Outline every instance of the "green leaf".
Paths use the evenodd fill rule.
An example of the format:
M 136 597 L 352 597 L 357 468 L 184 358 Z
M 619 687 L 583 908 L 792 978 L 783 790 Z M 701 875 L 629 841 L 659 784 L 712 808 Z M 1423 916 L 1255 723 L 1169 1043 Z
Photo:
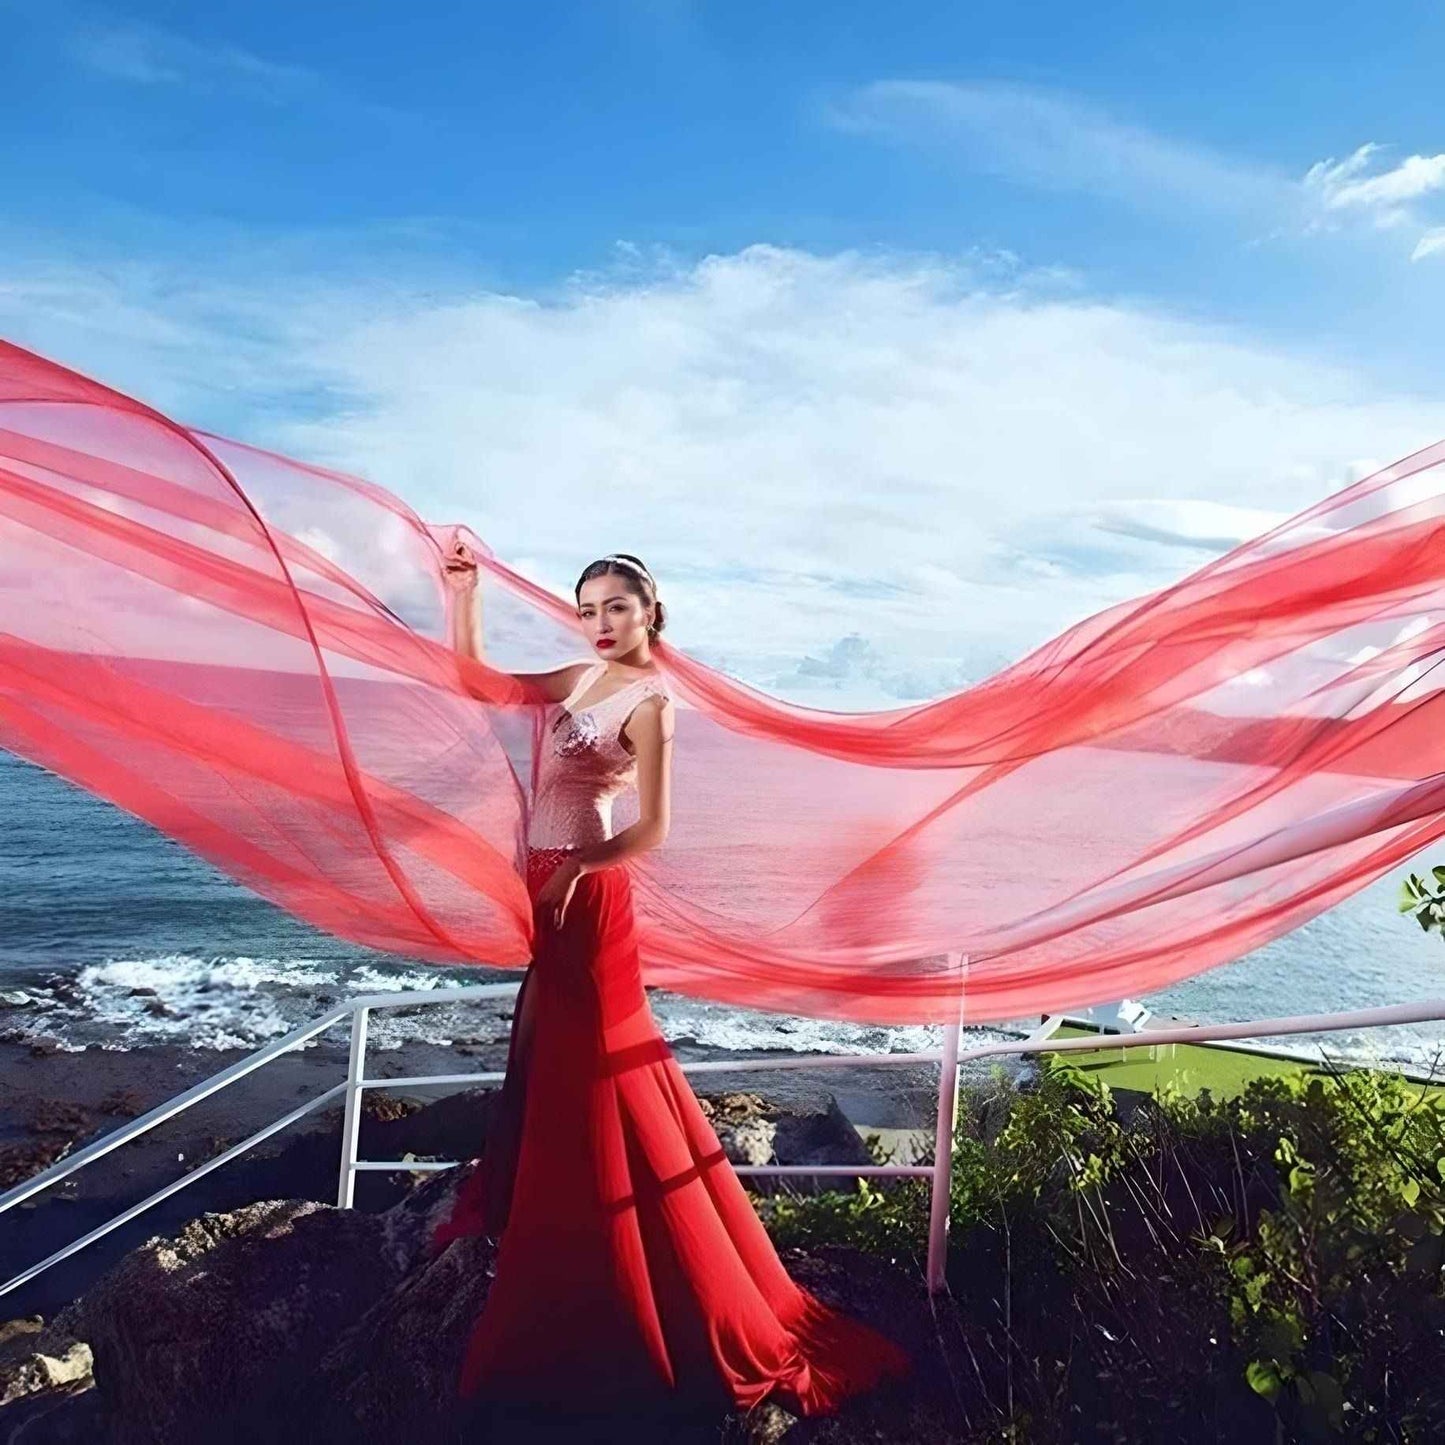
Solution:
M 1251 1361 L 1246 1368 L 1246 1379 L 1251 1388 L 1257 1393 L 1267 1399 L 1272 1400 L 1278 1395 L 1283 1384 L 1276 1366 L 1273 1361 Z
M 1420 1195 L 1420 1184 L 1418 1179 L 1412 1178 L 1406 1178 L 1402 1183 L 1400 1191 L 1402 1197 L 1408 1205 L 1413 1206 L 1417 1203 Z

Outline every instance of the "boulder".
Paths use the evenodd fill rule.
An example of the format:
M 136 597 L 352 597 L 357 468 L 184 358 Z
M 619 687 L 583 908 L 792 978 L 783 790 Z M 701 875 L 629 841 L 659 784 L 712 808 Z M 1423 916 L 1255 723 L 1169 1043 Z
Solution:
M 106 1424 L 99 1405 L 98 1393 L 88 1381 L 68 1384 L 25 1396 L 0 1408 L 0 1445 L 102 1445 L 108 1438 Z
M 0 1408 L 25 1397 L 88 1386 L 92 1383 L 92 1353 L 89 1346 L 63 1329 L 48 1325 L 39 1315 L 0 1323 Z
M 307 1413 L 311 1438 L 351 1445 L 381 1445 L 403 1439 L 414 1445 L 452 1440 L 458 1411 L 455 1386 L 470 1327 L 483 1308 L 494 1272 L 495 1246 L 486 1238 L 460 1238 L 433 1256 L 427 1245 L 432 1231 L 451 1210 L 454 1194 L 477 1165 L 470 1163 L 426 1179 L 380 1218 L 389 1259 L 406 1267 L 403 1276 L 358 1319 L 338 1331 L 294 1405 Z M 325 1400 L 325 1416 L 317 1415 L 317 1399 Z
M 313 1375 L 322 1349 L 400 1279 L 397 1242 L 388 1238 L 381 1218 L 305 1200 L 265 1200 L 227 1214 L 205 1214 L 187 1224 L 174 1238 L 153 1238 L 124 1258 L 56 1321 L 91 1348 L 96 1385 L 108 1424 L 107 1440 L 123 1445 L 133 1442 L 237 1441 L 257 1439 L 256 1419 L 293 1381 Z
M 858 1132 L 831 1094 L 823 1111 L 776 1103 L 754 1093 L 733 1091 L 712 1095 L 698 1095 L 699 1103 L 713 1127 L 731 1163 L 745 1165 L 870 1164 L 875 1161 Z M 746 1186 L 759 1195 L 783 1191 L 810 1193 L 851 1187 L 850 1175 L 800 1175 L 787 1177 L 745 1176 Z

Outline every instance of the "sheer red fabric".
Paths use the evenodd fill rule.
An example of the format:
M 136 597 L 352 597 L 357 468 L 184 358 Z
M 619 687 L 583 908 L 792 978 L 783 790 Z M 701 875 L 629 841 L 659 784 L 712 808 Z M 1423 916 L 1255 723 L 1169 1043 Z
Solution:
M 997 1019 L 1142 993 L 1243 954 L 1336 903 L 1445 832 L 1445 729 L 1438 681 L 1445 638 L 1445 442 L 1356 483 L 1165 588 L 1087 619 L 989 679 L 935 701 L 877 713 L 831 713 L 771 698 L 659 641 L 654 655 L 677 702 L 671 834 L 660 848 L 629 862 L 645 983 L 746 1006 L 880 1023 Z M 525 881 L 528 787 L 543 703 L 510 677 L 584 657 L 572 604 L 521 576 L 464 528 L 482 563 L 488 666 L 447 648 L 441 550 L 459 528 L 429 525 L 378 485 L 184 427 L 129 397 L 16 347 L 0 343 L 0 744 L 142 817 L 271 900 L 333 934 L 434 962 L 525 966 L 534 929 Z

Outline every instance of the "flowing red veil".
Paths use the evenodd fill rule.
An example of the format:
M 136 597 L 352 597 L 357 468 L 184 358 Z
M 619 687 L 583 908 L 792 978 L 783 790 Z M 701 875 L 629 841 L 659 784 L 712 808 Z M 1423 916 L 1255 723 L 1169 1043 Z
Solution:
M 631 862 L 645 981 L 730 1004 L 886 1024 L 953 1020 L 1008 1018 L 1144 992 L 1237 957 L 1335 904 L 1445 832 L 1445 442 L 1362 480 L 1164 589 L 1089 618 L 985 681 L 929 703 L 867 714 L 812 710 L 764 695 L 659 641 L 654 654 L 677 701 L 672 830 L 663 846 Z M 135 400 L 19 348 L 0 342 L 0 745 L 141 817 L 273 902 L 332 934 L 433 962 L 525 966 L 533 928 L 524 875 L 528 789 L 542 706 L 501 669 L 539 671 L 586 655 L 572 604 L 518 575 L 468 530 L 427 524 L 380 486 L 182 426 Z M 442 549 L 459 530 L 480 556 L 489 666 L 458 657 L 446 644 Z M 947 954 L 967 954 L 966 980 Z

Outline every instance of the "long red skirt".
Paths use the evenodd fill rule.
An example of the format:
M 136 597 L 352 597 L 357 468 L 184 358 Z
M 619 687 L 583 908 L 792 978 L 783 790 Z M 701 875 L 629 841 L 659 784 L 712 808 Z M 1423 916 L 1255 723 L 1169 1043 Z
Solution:
M 747 1409 L 769 1395 L 795 1415 L 827 1414 L 850 1396 L 908 1372 L 912 1359 L 891 1339 L 819 1300 L 792 1281 L 654 1020 L 642 985 L 628 870 L 616 865 L 579 877 L 560 929 L 539 916 L 534 956 L 516 999 L 505 1081 L 479 1163 L 432 1242 L 435 1249 L 462 1235 L 485 1234 L 499 1240 L 494 1282 L 467 1342 L 457 1389 L 461 1397 L 571 1408 L 691 1403 Z M 530 854 L 528 886 L 533 898 L 565 850 L 547 849 Z

